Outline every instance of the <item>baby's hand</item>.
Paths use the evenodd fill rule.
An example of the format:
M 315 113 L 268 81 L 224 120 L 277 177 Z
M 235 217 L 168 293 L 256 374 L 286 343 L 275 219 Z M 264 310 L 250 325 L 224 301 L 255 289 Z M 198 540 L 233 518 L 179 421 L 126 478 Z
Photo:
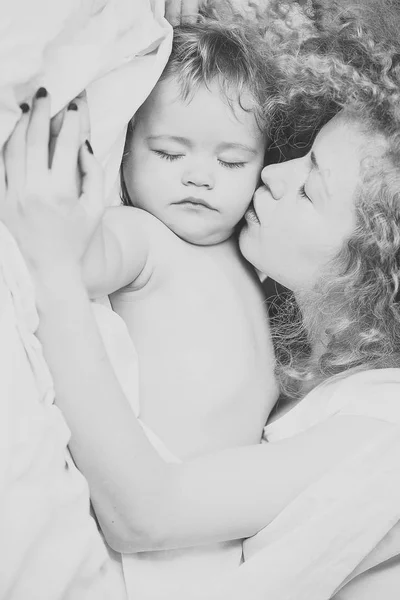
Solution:
M 5 147 L 5 164 L 7 184 L 6 196 L 0 207 L 0 217 L 13 234 L 37 283 L 55 275 L 60 279 L 64 270 L 80 275 L 80 262 L 104 211 L 101 169 L 93 155 L 90 144 L 81 142 L 81 125 L 78 106 L 73 101 L 65 113 L 62 125 L 55 144 L 53 157 L 50 165 L 49 141 L 50 125 L 50 99 L 46 91 L 42 88 L 36 93 L 31 112 L 26 104 L 21 106 L 23 113 Z M 80 182 L 77 190 L 76 179 L 77 166 L 80 173 Z
M 165 17 L 173 26 L 188 23 L 195 23 L 198 17 L 201 0 L 166 0 L 165 7 Z

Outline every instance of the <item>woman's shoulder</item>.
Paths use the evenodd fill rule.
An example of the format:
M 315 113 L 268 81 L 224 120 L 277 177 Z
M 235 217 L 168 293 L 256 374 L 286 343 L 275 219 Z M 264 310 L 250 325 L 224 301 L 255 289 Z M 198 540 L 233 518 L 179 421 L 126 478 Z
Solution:
M 291 410 L 279 419 L 267 425 L 264 431 L 264 438 L 268 441 L 276 441 L 299 433 L 335 415 L 364 416 L 395 423 L 400 423 L 400 368 L 389 368 L 387 369 L 377 369 L 354 372 L 347 375 L 343 374 L 332 377 L 315 388 L 310 392 Z
M 337 407 L 340 414 L 366 416 L 394 423 L 400 423 L 400 368 L 388 368 L 386 369 L 377 369 L 359 372 L 343 379 L 332 396 L 330 410 L 335 413 Z

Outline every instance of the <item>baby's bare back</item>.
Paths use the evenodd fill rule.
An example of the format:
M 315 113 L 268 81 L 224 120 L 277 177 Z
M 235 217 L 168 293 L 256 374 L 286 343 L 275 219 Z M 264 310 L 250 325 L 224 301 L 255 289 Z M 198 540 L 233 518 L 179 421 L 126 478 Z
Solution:
M 273 354 L 265 305 L 258 280 L 242 258 L 234 241 L 211 247 L 192 246 L 178 238 L 158 221 L 154 220 L 154 231 L 152 236 L 152 274 L 141 289 L 125 288 L 111 295 L 113 308 L 125 321 L 139 355 L 141 418 L 179 458 L 208 453 L 227 447 L 258 443 L 266 420 L 276 398 L 276 388 L 273 373 Z

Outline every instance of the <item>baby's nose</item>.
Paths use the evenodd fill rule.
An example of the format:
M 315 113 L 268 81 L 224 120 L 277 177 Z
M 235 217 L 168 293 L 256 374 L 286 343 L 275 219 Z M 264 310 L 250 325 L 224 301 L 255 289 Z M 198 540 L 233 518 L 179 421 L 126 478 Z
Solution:
M 183 174 L 182 181 L 183 185 L 201 187 L 208 189 L 212 189 L 215 184 L 214 175 L 211 169 L 204 165 L 194 165 L 191 167 L 187 168 Z

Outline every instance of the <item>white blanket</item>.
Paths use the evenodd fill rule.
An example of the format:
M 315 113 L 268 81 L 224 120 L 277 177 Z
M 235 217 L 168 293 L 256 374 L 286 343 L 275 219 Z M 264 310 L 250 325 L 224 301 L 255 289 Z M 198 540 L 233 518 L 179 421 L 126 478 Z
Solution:
M 106 170 L 106 189 L 108 194 L 116 180 L 122 153 L 126 126 L 132 116 L 151 90 L 161 73 L 169 56 L 172 37 L 171 28 L 163 17 L 164 0 L 0 0 L 0 148 L 4 144 L 20 115 L 19 104 L 30 99 L 38 87 L 44 85 L 52 95 L 52 114 L 56 113 L 81 91 L 87 88 L 92 130 L 92 146 Z
M 0 223 L 0 504 L 0 600 L 83 600 L 125 600 L 124 583 L 117 563 L 110 561 L 103 541 L 89 512 L 89 493 L 87 483 L 75 467 L 67 451 L 70 433 L 60 412 L 53 403 L 54 390 L 39 342 L 34 335 L 38 322 L 30 279 L 17 246 L 5 227 Z
M 70 458 L 67 449 L 69 431 L 61 414 L 55 406 L 52 382 L 39 343 L 34 334 L 38 324 L 32 285 L 19 251 L 5 227 L 0 224 L 0 600 L 126 600 L 126 593 L 122 573 L 117 562 L 111 561 L 103 541 L 89 512 L 88 486 Z M 92 139 L 95 152 L 105 166 L 107 192 L 111 189 L 117 177 L 127 123 L 156 82 L 168 58 L 171 41 L 171 29 L 163 18 L 163 0 L 137 0 L 0 0 L 0 149 L 10 134 L 20 114 L 19 103 L 29 99 L 39 86 L 45 85 L 52 95 L 52 110 L 54 114 L 83 89 L 87 88 L 92 121 Z M 5 179 L 0 174 L 0 202 Z

